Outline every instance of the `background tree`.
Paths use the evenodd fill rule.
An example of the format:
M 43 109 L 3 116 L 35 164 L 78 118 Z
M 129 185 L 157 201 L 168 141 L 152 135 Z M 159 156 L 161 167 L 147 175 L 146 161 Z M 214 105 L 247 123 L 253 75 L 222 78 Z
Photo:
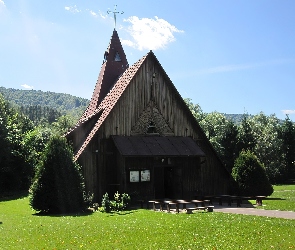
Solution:
M 68 115 L 63 115 L 65 116 L 61 116 L 56 120 L 57 121 L 52 123 L 52 127 L 56 134 L 62 135 L 66 133 L 75 123 L 73 117 L 72 117 Z
M 22 115 L 16 112 L 14 108 L 10 107 L 9 103 L 0 94 L 0 144 L 1 148 L 0 165 L 0 193 L 27 189 L 29 187 L 31 179 L 33 172 L 29 165 L 25 161 L 24 156 L 25 158 L 26 153 L 22 145 L 22 139 L 27 131 L 33 128 L 33 126 L 29 119 Z
M 35 179 L 30 189 L 30 205 L 34 210 L 46 213 L 62 213 L 79 212 L 86 208 L 87 205 L 85 199 L 85 188 L 83 179 L 79 165 L 73 161 L 73 153 L 71 147 L 67 144 L 66 139 L 55 135 L 49 142 L 44 152 L 44 154 L 37 171 Z
M 220 143 L 221 148 L 220 149 L 220 157 L 224 163 L 228 171 L 231 173 L 232 169 L 234 166 L 234 162 L 236 158 L 237 158 L 239 154 L 238 141 L 238 128 L 232 121 L 228 121 L 225 125 L 225 128 L 223 133 L 221 134 Z
M 35 175 L 37 168 L 38 164 L 41 159 L 42 154 L 51 137 L 54 135 L 54 134 L 51 128 L 45 127 L 37 126 L 39 127 L 36 127 L 32 130 L 30 130 L 26 133 L 25 134 L 22 139 L 22 145 L 24 149 L 25 154 L 24 157 L 26 162 L 34 171 L 34 175 Z
M 234 179 L 238 185 L 238 191 L 239 195 L 252 196 L 256 196 L 261 195 L 268 196 L 273 193 L 273 188 L 269 181 L 263 166 L 259 161 L 257 157 L 251 152 L 248 150 L 246 151 L 242 151 L 239 156 L 236 160 L 232 171 L 232 175 Z
M 244 114 L 241 122 L 238 128 L 239 133 L 238 134 L 238 139 L 239 151 L 244 150 L 248 150 L 253 151 L 256 144 L 256 140 L 252 129 L 253 128 L 253 124 L 250 119 L 248 115 Z
M 284 155 L 284 162 L 285 160 L 287 174 L 289 179 L 294 179 L 295 177 L 295 126 L 288 116 L 287 116 L 282 125 L 279 133 L 279 137 L 283 140 L 282 146 L 282 150 Z
M 251 118 L 253 126 L 253 133 L 255 137 L 256 144 L 254 150 L 255 154 L 258 158 L 261 163 L 265 166 L 266 172 L 271 182 L 274 183 L 282 182 L 286 177 L 286 165 L 284 161 L 283 140 L 279 138 L 280 124 L 280 120 L 274 115 L 267 116 L 261 112 L 260 114 L 256 115 Z
M 194 104 L 190 98 L 188 98 L 184 99 L 184 100 L 190 110 L 192 114 L 196 119 L 198 122 L 202 121 L 205 117 L 206 115 L 201 108 L 199 104 Z
M 10 145 L 7 137 L 8 135 L 8 129 L 7 125 L 8 119 L 8 113 L 9 111 L 8 104 L 4 99 L 2 95 L 0 93 L 0 145 L 1 149 L 0 160 L 0 194 L 7 190 L 10 185 L 9 182 L 9 177 L 11 174 L 10 168 L 9 167 L 11 155 L 10 152 Z

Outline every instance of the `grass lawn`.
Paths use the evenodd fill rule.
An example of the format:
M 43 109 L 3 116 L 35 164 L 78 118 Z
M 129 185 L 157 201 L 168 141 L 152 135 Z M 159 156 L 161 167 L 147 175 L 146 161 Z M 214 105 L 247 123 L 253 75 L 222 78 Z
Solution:
M 277 185 L 275 186 L 274 187 L 274 191 L 272 195 L 266 198 L 268 199 L 264 200 L 263 201 L 263 206 L 261 207 L 257 207 L 260 208 L 270 210 L 276 210 L 291 211 L 295 211 L 295 185 Z M 254 204 L 255 204 L 255 201 L 250 201 Z
M 198 212 L 192 214 L 171 214 L 141 209 L 109 214 L 97 212 L 86 215 L 48 216 L 38 216 L 30 209 L 27 196 L 22 198 L 0 201 L 0 249 L 290 249 L 295 248 L 295 220 L 291 220 L 254 216 L 218 213 Z M 285 199 L 289 199 L 286 189 L 293 190 L 291 199 L 294 199 L 294 192 L 295 186 L 275 186 L 276 191 L 273 196 L 283 198 L 281 194 L 286 192 Z M 282 205 L 285 200 L 270 200 L 264 202 L 266 207 L 275 206 L 276 202 Z

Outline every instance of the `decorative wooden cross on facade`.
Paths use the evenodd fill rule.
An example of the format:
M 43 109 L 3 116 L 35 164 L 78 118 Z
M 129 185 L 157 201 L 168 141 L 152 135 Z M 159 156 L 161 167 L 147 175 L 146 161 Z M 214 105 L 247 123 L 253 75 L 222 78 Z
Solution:
M 108 10 L 107 12 L 108 14 L 113 13 L 114 14 L 114 18 L 115 28 L 116 30 L 116 14 L 121 14 L 125 13 L 123 12 L 124 11 L 120 12 L 116 10 L 117 5 L 114 6 L 114 11 Z

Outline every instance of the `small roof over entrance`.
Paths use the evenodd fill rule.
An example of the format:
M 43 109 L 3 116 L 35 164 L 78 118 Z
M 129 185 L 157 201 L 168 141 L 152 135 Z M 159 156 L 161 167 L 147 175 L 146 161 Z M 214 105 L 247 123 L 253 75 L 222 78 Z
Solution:
M 177 137 L 169 136 L 165 137 L 157 136 L 112 136 L 114 142 L 121 155 L 130 157 L 134 156 L 168 156 L 173 157 L 186 156 L 205 156 L 205 153 L 201 149 L 191 137 Z

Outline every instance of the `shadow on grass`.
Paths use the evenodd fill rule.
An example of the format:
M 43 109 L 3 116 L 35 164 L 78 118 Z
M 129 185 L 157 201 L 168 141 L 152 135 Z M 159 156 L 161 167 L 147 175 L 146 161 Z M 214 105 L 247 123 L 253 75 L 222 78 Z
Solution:
M 88 210 L 84 212 L 68 213 L 51 213 L 41 212 L 37 212 L 34 214 L 31 215 L 35 216 L 40 216 L 57 217 L 74 217 L 89 216 L 93 214 L 93 211 L 89 210 Z
M 268 197 L 264 199 L 267 200 L 287 200 L 283 198 L 272 197 Z
M 19 191 L 17 192 L 8 192 L 0 195 L 0 202 L 5 201 L 15 200 L 24 198 L 28 196 L 28 191 Z
M 134 209 L 129 209 L 131 210 L 117 211 L 112 211 L 108 213 L 110 217 L 111 216 L 117 216 L 117 215 L 119 216 L 132 214 L 136 212 L 138 212 Z
M 295 183 L 295 179 L 290 179 L 288 180 L 287 180 L 281 183 L 275 184 L 277 186 L 290 185 L 294 185 Z
M 77 217 L 86 216 L 90 216 L 95 213 L 101 213 L 97 211 L 95 212 L 91 210 L 88 210 L 84 212 L 74 213 L 63 213 L 57 214 L 59 213 L 54 213 L 36 212 L 37 213 L 31 215 L 35 216 L 40 216 L 57 217 Z M 109 216 L 115 216 L 119 215 L 119 216 L 132 214 L 132 213 L 136 212 L 135 210 L 131 209 L 130 210 L 118 211 L 112 211 L 108 213 L 105 213 Z

